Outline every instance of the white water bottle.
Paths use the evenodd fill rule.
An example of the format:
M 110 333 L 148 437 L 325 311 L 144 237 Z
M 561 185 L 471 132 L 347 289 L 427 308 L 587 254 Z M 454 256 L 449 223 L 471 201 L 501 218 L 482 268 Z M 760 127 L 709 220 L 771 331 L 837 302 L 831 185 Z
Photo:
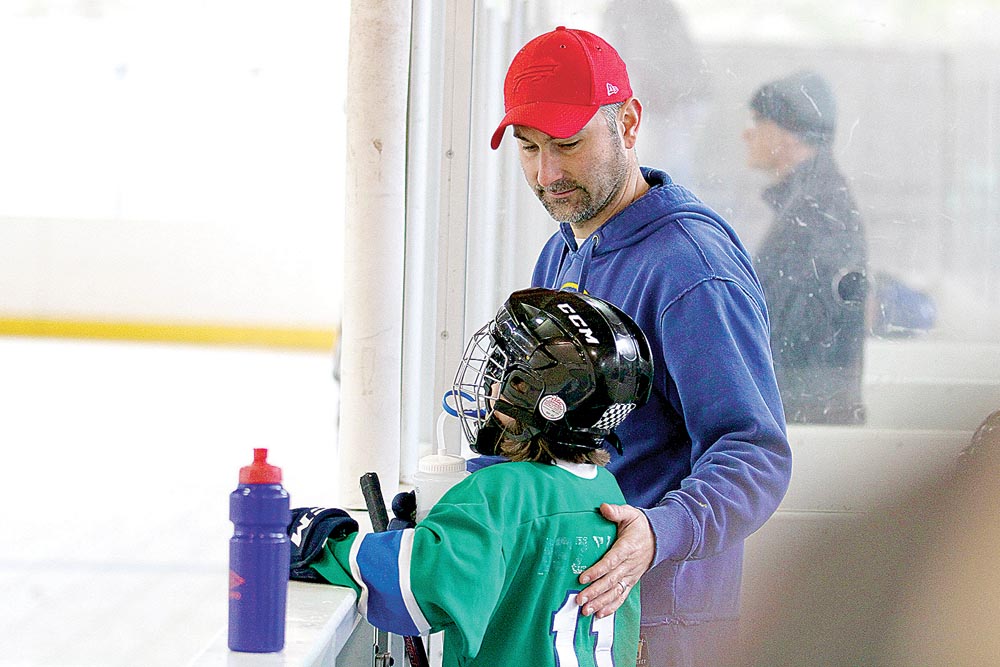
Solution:
M 444 434 L 445 421 L 452 412 L 445 402 L 445 412 L 440 413 L 437 423 L 437 453 L 423 457 L 418 462 L 418 469 L 414 476 L 414 488 L 416 499 L 416 521 L 419 522 L 426 517 L 430 510 L 450 488 L 467 476 L 466 460 L 462 457 L 448 454 Z
M 430 510 L 450 488 L 470 474 L 466 471 L 466 460 L 461 457 L 448 454 L 439 449 L 439 453 L 422 457 L 418 463 L 418 470 L 414 476 L 414 487 L 416 499 L 416 519 L 418 523 L 426 517 Z

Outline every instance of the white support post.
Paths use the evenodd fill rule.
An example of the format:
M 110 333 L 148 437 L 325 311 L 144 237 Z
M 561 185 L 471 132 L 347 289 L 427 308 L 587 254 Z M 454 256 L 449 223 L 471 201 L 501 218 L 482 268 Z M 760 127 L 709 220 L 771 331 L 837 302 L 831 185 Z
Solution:
M 466 309 L 468 213 L 470 156 L 469 152 L 472 109 L 472 80 L 475 3 L 458 0 L 450 0 L 447 4 L 444 35 L 445 45 L 444 97 L 442 108 L 442 130 L 441 213 L 438 242 L 437 326 L 434 373 L 434 405 L 439 406 L 443 394 L 451 388 L 455 371 L 464 351 Z
M 398 491 L 399 465 L 405 202 L 407 91 L 410 50 L 411 0 L 359 0 L 352 2 L 348 75 L 346 220 L 344 236 L 344 299 L 342 328 L 341 395 L 338 464 L 339 506 L 351 508 L 364 507 L 358 481 L 365 472 L 378 472 L 384 494 L 390 499 Z

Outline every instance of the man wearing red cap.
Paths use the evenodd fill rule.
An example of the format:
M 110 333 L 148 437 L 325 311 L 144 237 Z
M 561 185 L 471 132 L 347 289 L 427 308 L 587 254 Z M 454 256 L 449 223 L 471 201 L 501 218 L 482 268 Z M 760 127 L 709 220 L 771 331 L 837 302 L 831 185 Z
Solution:
M 588 32 L 560 27 L 528 42 L 513 59 L 504 84 L 505 116 L 491 139 L 496 149 L 511 125 L 525 179 L 560 227 L 541 251 L 532 279 L 533 285 L 586 292 L 616 304 L 634 318 L 649 338 L 654 357 L 653 396 L 618 430 L 623 450 L 609 465 L 630 505 L 604 508 L 605 516 L 619 525 L 616 543 L 604 558 L 580 575 L 583 614 L 609 615 L 621 604 L 625 592 L 642 577 L 642 631 L 648 665 L 723 665 L 726 657 L 712 652 L 732 639 L 738 616 L 744 539 L 769 519 L 783 496 L 790 478 L 791 458 L 769 347 L 769 327 L 763 294 L 751 260 L 731 226 L 662 171 L 639 166 L 635 150 L 643 107 L 633 95 L 625 64 L 608 42 Z

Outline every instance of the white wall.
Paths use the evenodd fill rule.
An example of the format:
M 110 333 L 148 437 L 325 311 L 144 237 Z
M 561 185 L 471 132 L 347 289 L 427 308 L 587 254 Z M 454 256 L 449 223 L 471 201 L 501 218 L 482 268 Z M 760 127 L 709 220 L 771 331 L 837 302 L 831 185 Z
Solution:
M 331 327 L 340 320 L 340 243 L 343 213 L 348 3 L 313 0 L 242 3 L 220 0 L 156 3 L 124 1 L 88 3 L 11 3 L 0 8 L 0 84 L 5 98 L 0 127 L 0 317 L 182 320 Z
M 227 323 L 245 325 L 280 325 L 331 328 L 339 321 L 339 263 L 333 259 L 340 249 L 335 224 L 242 226 L 239 221 L 168 222 L 131 220 L 66 220 L 0 219 L 0 316 L 83 320 Z

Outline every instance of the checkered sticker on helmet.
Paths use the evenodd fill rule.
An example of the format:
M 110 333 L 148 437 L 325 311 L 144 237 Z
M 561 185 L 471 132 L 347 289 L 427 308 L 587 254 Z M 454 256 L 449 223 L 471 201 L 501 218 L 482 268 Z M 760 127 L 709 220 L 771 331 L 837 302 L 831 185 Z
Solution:
M 600 419 L 596 422 L 592 428 L 603 430 L 612 430 L 618 426 L 636 406 L 634 403 L 625 404 L 618 403 L 610 405 Z

